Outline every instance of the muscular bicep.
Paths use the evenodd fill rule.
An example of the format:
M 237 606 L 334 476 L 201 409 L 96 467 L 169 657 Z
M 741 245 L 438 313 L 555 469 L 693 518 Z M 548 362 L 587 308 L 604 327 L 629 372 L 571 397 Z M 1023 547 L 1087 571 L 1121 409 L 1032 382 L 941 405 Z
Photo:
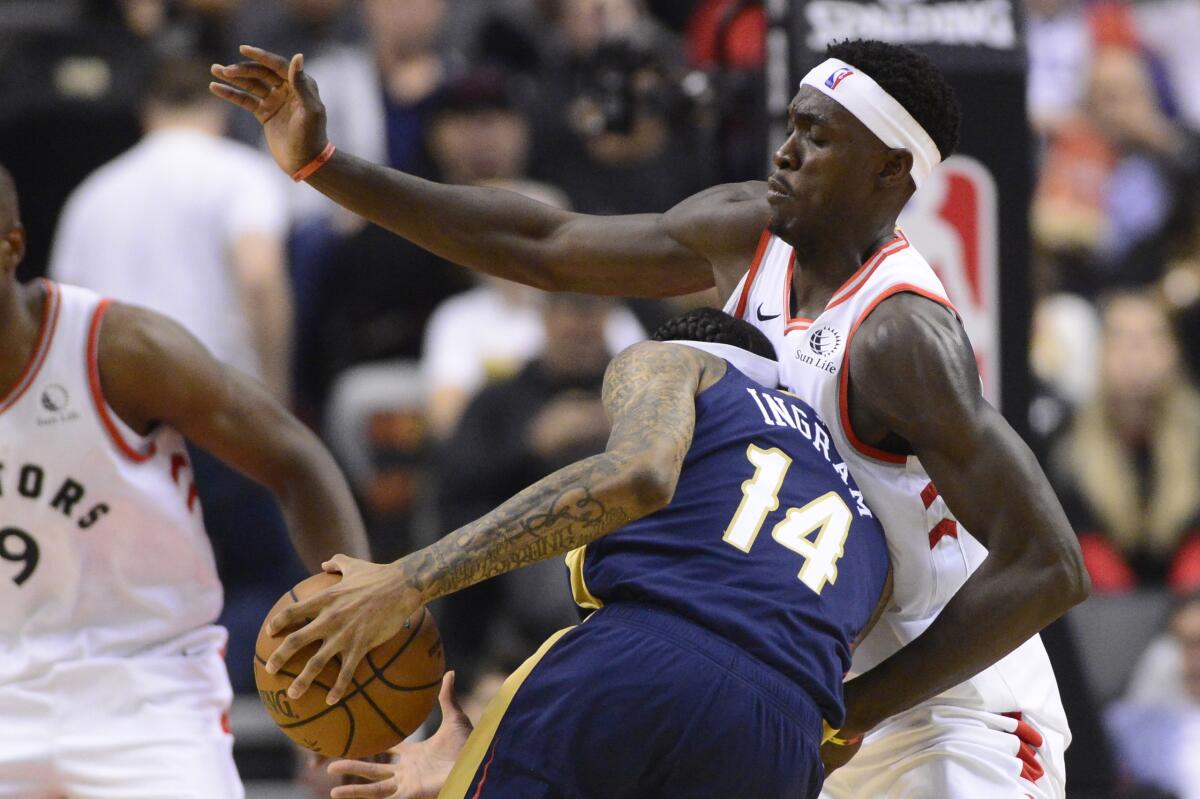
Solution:
M 1058 503 L 1032 453 L 999 412 L 983 398 L 974 353 L 958 319 L 944 307 L 911 293 L 889 298 L 862 324 L 852 357 L 851 376 L 861 403 L 887 430 L 907 441 L 955 517 L 986 545 L 991 546 L 995 535 L 1027 536 L 1042 533 L 1059 537 L 1068 529 Z
M 613 427 L 607 447 L 608 452 L 636 460 L 657 471 L 673 485 L 691 443 L 695 422 L 695 397 L 705 373 L 707 356 L 694 349 L 679 345 L 659 342 L 643 342 L 629 348 L 616 357 L 610 365 L 605 376 L 603 401 Z
M 561 218 L 548 238 L 528 283 L 543 277 L 542 287 L 552 289 L 567 286 L 576 291 L 623 296 L 656 297 L 676 296 L 717 286 L 723 300 L 730 294 L 749 265 L 769 214 L 760 182 L 717 186 L 694 195 L 663 214 L 608 216 L 571 214 Z
M 114 304 L 107 312 L 102 325 L 99 352 L 100 375 L 105 398 L 121 418 L 134 429 L 145 434 L 161 423 L 172 427 L 193 442 L 260 483 L 274 487 L 303 448 L 301 439 L 311 434 L 274 399 L 262 384 L 215 360 L 201 344 L 177 323 L 156 313 L 136 307 Z
M 694 195 L 664 214 L 663 224 L 674 239 L 690 250 L 701 255 L 711 272 L 720 296 L 723 302 L 732 294 L 738 282 L 749 267 L 759 240 L 769 220 L 770 210 L 766 200 L 765 184 L 761 180 L 717 186 Z

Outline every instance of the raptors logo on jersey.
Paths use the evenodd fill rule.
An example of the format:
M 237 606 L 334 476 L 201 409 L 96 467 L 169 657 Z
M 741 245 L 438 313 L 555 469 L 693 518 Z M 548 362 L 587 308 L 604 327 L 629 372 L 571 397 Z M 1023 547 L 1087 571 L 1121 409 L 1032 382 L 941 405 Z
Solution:
M 104 401 L 98 366 L 98 336 L 108 302 L 86 290 L 44 282 L 46 300 L 38 343 L 25 371 L 7 396 L 0 399 L 0 684 L 36 676 L 54 664 L 94 657 L 122 657 L 163 647 L 175 650 L 223 641 L 224 632 L 212 625 L 220 611 L 222 596 L 182 437 L 165 426 L 146 438 L 129 429 Z

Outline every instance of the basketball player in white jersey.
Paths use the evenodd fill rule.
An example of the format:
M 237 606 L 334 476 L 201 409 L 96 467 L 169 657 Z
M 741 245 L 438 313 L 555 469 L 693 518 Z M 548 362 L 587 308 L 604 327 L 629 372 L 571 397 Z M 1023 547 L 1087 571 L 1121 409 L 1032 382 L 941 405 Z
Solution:
M 324 107 L 299 55 L 288 60 L 255 48 L 243 48 L 247 63 L 213 67 L 213 92 L 257 115 L 278 165 L 351 210 L 448 259 L 481 271 L 548 289 L 653 297 L 680 294 L 716 285 L 733 311 L 764 329 L 778 350 L 787 387 L 820 411 L 887 535 L 896 575 L 895 602 L 859 650 L 846 694 L 848 721 L 825 749 L 830 768 L 858 755 L 825 782 L 828 799 L 1062 798 L 1064 791 L 1063 754 L 1070 737 L 1051 667 L 1037 632 L 1087 596 L 1090 585 L 1073 532 L 1031 452 L 996 410 L 983 400 L 971 345 L 936 276 L 895 227 L 897 216 L 917 187 L 956 145 L 959 114 L 951 89 L 927 59 L 904 47 L 861 41 L 833 45 L 828 60 L 807 76 L 789 107 L 790 135 L 776 152 L 770 181 L 714 187 L 662 214 L 598 217 L 563 212 L 499 190 L 438 185 L 340 153 L 325 136 Z M 330 635 L 325 652 L 306 668 L 292 690 L 303 690 L 333 652 L 361 651 L 386 636 L 399 619 L 370 632 L 346 630 Z M 334 613 L 354 596 L 346 583 L 343 597 L 327 603 Z
M 0 799 L 235 799 L 244 795 L 233 761 L 227 715 L 232 693 L 223 660 L 226 632 L 215 624 L 223 598 L 190 470 L 184 436 L 275 491 L 288 519 L 295 547 L 310 570 L 345 547 L 366 554 L 366 536 L 348 487 L 327 452 L 312 434 L 275 402 L 263 386 L 219 364 L 180 326 L 153 312 L 109 302 L 88 291 L 43 280 L 20 285 L 14 275 L 26 247 L 15 186 L 0 166 Z

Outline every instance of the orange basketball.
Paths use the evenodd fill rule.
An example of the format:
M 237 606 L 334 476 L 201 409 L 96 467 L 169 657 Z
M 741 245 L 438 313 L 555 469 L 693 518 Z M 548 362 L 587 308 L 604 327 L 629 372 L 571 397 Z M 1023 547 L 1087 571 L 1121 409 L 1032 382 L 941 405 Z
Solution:
M 400 635 L 372 650 L 357 667 L 350 689 L 337 705 L 326 705 L 326 694 L 335 682 L 340 666 L 336 658 L 320 673 L 307 692 L 295 701 L 285 694 L 289 685 L 321 643 L 315 642 L 299 652 L 274 675 L 266 673 L 264 664 L 290 631 L 274 636 L 267 634 L 265 620 L 255 645 L 254 672 L 259 695 L 273 721 L 295 742 L 326 757 L 363 758 L 381 753 L 399 743 L 423 723 L 436 701 L 445 666 L 441 638 L 432 616 L 425 608 L 411 615 Z M 324 573 L 305 579 L 276 603 L 267 616 L 268 620 L 289 603 L 298 602 L 339 582 L 341 575 Z

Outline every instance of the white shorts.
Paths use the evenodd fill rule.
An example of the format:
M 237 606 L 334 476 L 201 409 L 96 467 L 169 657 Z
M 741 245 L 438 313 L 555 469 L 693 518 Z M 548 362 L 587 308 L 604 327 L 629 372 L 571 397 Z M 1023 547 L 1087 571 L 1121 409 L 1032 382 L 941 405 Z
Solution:
M 1035 799 L 1062 799 L 1065 795 L 1065 771 L 1062 757 L 1069 739 L 1061 732 L 1042 726 L 1028 713 L 1018 717 L 946 705 L 922 705 L 889 720 L 867 737 L 860 751 L 848 764 L 832 774 L 824 784 L 820 799 Z M 1017 725 L 1025 739 L 1033 740 L 1030 728 L 1043 739 L 1039 747 L 1027 743 L 1023 752 Z
M 60 664 L 36 678 L 0 686 L 0 799 L 243 799 L 244 793 L 234 765 L 227 713 L 233 695 L 223 660 L 217 648 L 207 647 L 198 653 L 130 658 L 99 658 Z

